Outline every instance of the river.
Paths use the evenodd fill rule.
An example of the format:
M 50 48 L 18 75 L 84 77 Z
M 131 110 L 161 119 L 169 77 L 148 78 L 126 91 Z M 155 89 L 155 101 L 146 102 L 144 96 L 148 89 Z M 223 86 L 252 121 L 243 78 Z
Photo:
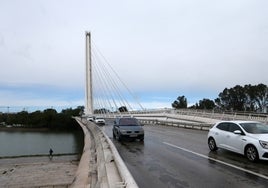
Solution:
M 14 130 L 10 131 L 0 130 L 0 157 L 28 156 L 35 155 L 48 155 L 50 147 L 55 152 L 52 154 L 77 154 L 77 153 L 81 154 L 83 149 L 84 143 L 84 136 L 82 130 L 70 132 L 40 131 L 20 131 Z

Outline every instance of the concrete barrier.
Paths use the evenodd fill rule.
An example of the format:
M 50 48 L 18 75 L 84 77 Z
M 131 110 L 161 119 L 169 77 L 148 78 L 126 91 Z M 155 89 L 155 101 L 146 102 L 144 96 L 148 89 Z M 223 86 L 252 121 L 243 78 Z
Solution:
M 112 142 L 102 130 L 97 126 L 94 123 L 83 120 L 83 121 L 79 118 L 75 118 L 84 131 L 85 137 L 85 144 L 83 154 L 80 161 L 76 176 L 71 187 L 82 187 L 115 188 L 136 188 L 138 187 L 134 179 L 128 170 L 123 161 Z
M 114 145 L 111 141 L 107 136 L 108 135 L 104 134 L 111 148 L 112 152 L 114 156 L 115 161 L 119 170 L 120 175 L 123 181 L 123 185 L 126 187 L 132 188 L 136 188 L 138 187 L 133 177 L 127 168 L 121 157 L 118 152 Z
M 80 160 L 77 172 L 76 173 L 74 180 L 71 186 L 72 188 L 81 187 L 90 188 L 90 180 L 89 176 L 90 168 L 90 160 L 91 156 L 90 153 L 91 139 L 90 134 L 87 130 L 85 126 L 79 121 L 77 121 L 83 130 L 84 134 L 84 144 L 83 153 Z

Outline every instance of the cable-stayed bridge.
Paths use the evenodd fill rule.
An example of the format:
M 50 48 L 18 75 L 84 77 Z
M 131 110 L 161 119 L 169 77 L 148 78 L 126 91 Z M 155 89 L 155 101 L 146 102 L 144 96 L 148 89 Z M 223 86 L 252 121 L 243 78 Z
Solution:
M 149 187 L 159 188 L 164 187 L 226 187 L 227 184 L 233 187 L 266 187 L 268 184 L 268 174 L 267 163 L 263 163 L 259 165 L 254 165 L 239 155 L 228 152 L 220 151 L 217 154 L 209 152 L 207 144 L 207 131 L 214 122 L 221 120 L 233 120 L 238 119 L 249 120 L 255 120 L 267 122 L 267 115 L 238 113 L 219 113 L 212 111 L 203 111 L 183 109 L 179 110 L 163 109 L 165 110 L 144 110 L 141 104 L 137 101 L 128 88 L 122 81 L 105 59 L 103 55 L 90 44 L 90 33 L 86 33 L 86 103 L 85 107 L 86 115 L 103 114 L 107 119 L 107 125 L 100 127 L 85 118 L 76 118 L 83 129 L 85 134 L 85 144 L 84 151 L 79 166 L 77 175 L 72 186 L 75 187 Z M 139 119 L 144 125 L 145 135 L 144 142 L 129 142 L 121 143 L 112 137 L 113 118 L 118 115 L 125 115 L 125 114 L 133 116 Z M 124 92 L 123 88 L 129 92 Z M 229 180 L 226 184 L 224 180 Z M 128 97 L 124 96 L 127 93 Z
M 166 119 L 179 119 L 179 116 L 184 116 L 183 120 L 187 115 L 189 120 L 201 118 L 200 122 L 207 123 L 213 123 L 219 120 L 234 120 L 238 119 L 249 120 L 257 120 L 267 122 L 268 120 L 268 116 L 264 114 L 259 114 L 240 112 L 222 112 L 199 110 L 184 109 L 180 110 L 164 109 L 153 109 L 149 110 L 144 108 L 139 100 L 139 97 L 134 95 L 130 88 L 120 77 L 120 76 L 97 47 L 97 46 L 91 39 L 91 33 L 86 31 L 86 90 L 86 98 L 85 111 L 86 115 L 99 114 L 108 116 L 117 115 L 139 114 L 136 116 L 144 117 L 148 116 L 149 117 L 159 116 L 159 114 L 164 115 Z

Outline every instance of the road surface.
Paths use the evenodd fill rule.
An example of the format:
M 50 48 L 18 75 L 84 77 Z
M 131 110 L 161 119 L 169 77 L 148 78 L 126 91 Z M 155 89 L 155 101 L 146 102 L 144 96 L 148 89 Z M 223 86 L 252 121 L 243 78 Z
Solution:
M 250 163 L 244 156 L 223 150 L 219 150 L 215 153 L 209 151 L 207 144 L 207 132 L 205 131 L 186 129 L 173 127 L 159 126 L 144 126 L 145 132 L 145 138 L 144 142 L 135 141 L 133 142 L 119 142 L 112 138 L 112 122 L 102 127 L 109 137 L 110 137 L 137 183 L 142 188 L 161 188 L 166 187 L 173 188 L 198 187 L 211 188 L 240 187 L 247 188 L 263 188 L 268 187 L 268 161 L 261 161 L 257 163 Z

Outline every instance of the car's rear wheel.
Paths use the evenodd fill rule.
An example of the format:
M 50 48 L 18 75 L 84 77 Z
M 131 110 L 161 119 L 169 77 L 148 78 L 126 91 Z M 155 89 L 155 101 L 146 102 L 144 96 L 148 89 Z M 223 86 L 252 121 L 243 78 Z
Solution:
M 251 145 L 248 145 L 245 150 L 245 154 L 248 160 L 254 162 L 258 160 L 259 158 L 257 148 L 256 150 L 255 146 Z
M 211 151 L 216 151 L 218 149 L 215 141 L 213 138 L 209 138 L 208 141 L 208 146 Z

